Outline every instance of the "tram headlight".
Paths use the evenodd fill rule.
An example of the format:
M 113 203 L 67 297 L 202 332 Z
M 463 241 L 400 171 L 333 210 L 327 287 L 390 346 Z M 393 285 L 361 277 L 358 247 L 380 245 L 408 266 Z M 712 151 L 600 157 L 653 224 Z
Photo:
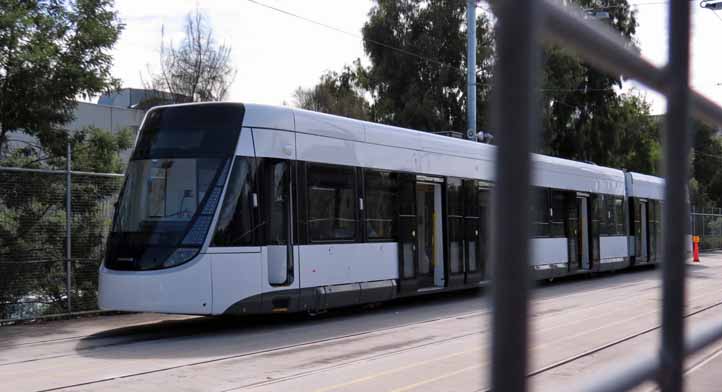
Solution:
M 162 267 L 171 267 L 182 264 L 186 262 L 195 256 L 199 252 L 199 248 L 177 248 L 164 262 Z

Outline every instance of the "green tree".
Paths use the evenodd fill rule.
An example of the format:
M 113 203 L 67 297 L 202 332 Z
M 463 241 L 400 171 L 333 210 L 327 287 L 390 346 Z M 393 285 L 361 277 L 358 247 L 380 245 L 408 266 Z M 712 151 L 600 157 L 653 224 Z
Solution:
M 63 173 L 18 172 L 0 171 L 0 241 L 0 319 L 21 315 L 27 316 L 65 311 L 65 209 L 66 179 Z M 119 190 L 123 178 L 74 175 L 72 190 L 73 221 L 72 226 L 72 256 L 76 261 L 74 265 L 74 296 L 75 310 L 95 308 L 96 281 L 95 277 L 110 219 L 110 207 Z M 119 154 L 132 146 L 132 131 L 126 130 L 115 134 L 95 128 L 87 128 L 73 134 L 70 142 L 73 149 L 73 169 L 79 171 L 106 172 L 121 173 L 125 168 Z M 52 169 L 64 169 L 66 161 L 63 155 L 58 156 L 40 146 L 29 145 L 12 151 L 1 164 L 5 166 Z M 30 299 L 43 303 L 38 309 L 15 309 L 3 305 Z M 57 137 L 64 139 L 62 143 L 49 143 L 54 145 L 68 142 L 64 133 Z
M 322 75 L 317 85 L 312 88 L 306 89 L 299 87 L 294 93 L 295 105 L 301 108 L 320 112 L 339 115 L 362 120 L 370 120 L 370 106 L 364 97 L 364 90 L 359 86 L 357 73 L 347 65 L 341 73 L 333 72 L 327 72 Z
M 695 185 L 691 188 L 691 202 L 699 208 L 712 206 L 717 207 L 722 206 L 722 173 L 719 169 L 722 162 L 722 137 L 716 129 L 699 121 L 695 121 L 692 126 L 694 133 L 693 146 L 692 169 Z
M 377 0 L 369 14 L 369 18 L 362 30 L 365 51 L 371 62 L 370 68 L 360 70 L 359 81 L 370 94 L 373 100 L 371 111 L 375 121 L 422 130 L 443 131 L 462 131 L 466 129 L 466 44 L 465 1 L 399 0 Z M 494 50 L 492 28 L 485 14 L 480 14 L 477 21 L 477 98 L 478 128 L 484 128 Z
M 556 46 L 544 47 L 543 90 L 543 113 L 544 119 L 542 152 L 553 155 L 581 161 L 591 161 L 601 165 L 626 168 L 652 174 L 657 170 L 656 163 L 659 153 L 659 124 L 651 118 L 648 104 L 638 95 L 620 94 L 617 90 L 622 87 L 622 78 L 606 74 L 594 68 L 568 52 Z M 575 0 L 575 4 L 585 9 L 603 10 L 609 13 L 609 18 L 604 21 L 630 42 L 630 46 L 634 47 L 634 36 L 637 25 L 636 14 L 626 0 L 609 1 L 602 4 L 594 0 Z
M 112 60 L 110 51 L 117 40 L 123 27 L 113 9 L 113 0 L 42 1 L 38 0 L 0 0 L 0 152 L 5 148 L 7 132 L 18 131 L 37 136 L 42 142 L 57 126 L 71 121 L 77 95 L 92 96 L 117 86 L 117 80 L 110 75 Z

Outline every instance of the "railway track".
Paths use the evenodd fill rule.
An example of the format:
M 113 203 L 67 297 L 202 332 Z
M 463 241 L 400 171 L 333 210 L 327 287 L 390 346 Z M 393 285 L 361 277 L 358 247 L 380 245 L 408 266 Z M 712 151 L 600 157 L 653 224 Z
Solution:
M 601 352 L 618 346 L 654 332 L 662 328 L 662 324 L 657 324 L 655 326 L 633 333 L 612 341 L 605 343 L 593 348 L 557 361 L 532 371 L 527 374 L 527 378 L 529 378 L 543 374 Z M 719 301 L 683 315 L 684 320 L 705 312 L 722 306 L 722 301 Z M 709 358 L 715 356 L 722 351 L 722 347 L 711 354 L 707 356 L 693 365 L 689 366 L 685 374 L 689 373 L 704 363 Z M 490 388 L 477 389 L 477 392 L 490 392 Z M 657 389 L 653 389 L 655 392 Z
M 489 315 L 489 310 L 483 309 L 478 311 L 462 312 L 441 317 L 431 317 L 407 323 L 381 328 L 375 328 L 326 338 L 303 341 L 295 344 L 290 344 L 217 357 L 205 360 L 190 361 L 179 365 L 162 367 L 110 377 L 105 377 L 43 389 L 49 391 L 93 386 L 108 382 L 134 378 L 186 368 L 193 368 L 216 363 L 220 363 L 270 354 L 288 352 L 298 349 L 311 349 L 315 346 L 330 342 L 339 342 L 376 334 L 382 334 L 435 322 L 441 323 L 478 318 L 480 322 Z M 586 301 L 601 294 L 604 299 L 587 306 L 566 309 L 549 315 L 542 310 L 536 317 L 542 318 L 547 322 L 559 320 L 563 322 L 549 326 L 548 330 L 560 329 L 585 320 L 579 317 L 589 313 L 592 319 L 596 309 L 605 305 L 623 304 L 629 293 L 620 293 L 619 287 L 641 293 L 656 290 L 656 281 L 646 284 L 638 283 L 620 282 L 620 284 L 580 291 L 565 295 L 543 296 L 534 301 L 536 307 L 548 306 L 552 310 L 562 301 Z M 337 369 L 348 368 L 363 362 L 384 360 L 403 353 L 435 346 L 442 346 L 474 336 L 483 336 L 489 332 L 485 327 L 476 330 L 426 342 L 422 342 L 379 353 L 375 353 L 346 361 L 339 361 L 330 365 L 285 375 L 274 379 L 233 386 L 224 390 L 240 390 L 267 387 L 307 377 L 319 376 Z M 552 363 L 529 373 L 530 378 L 549 372 L 594 354 L 620 345 L 657 330 L 660 326 L 656 325 Z M 74 356 L 85 350 L 93 350 L 106 349 L 135 343 L 152 342 L 173 344 L 173 339 L 193 338 L 193 329 L 171 337 L 156 334 L 124 336 L 125 341 L 117 341 L 86 348 L 52 357 L 56 358 Z M 94 335 L 85 335 L 17 344 L 13 346 L 38 346 L 80 341 Z M 705 292 L 701 297 L 722 295 L 722 289 L 711 280 L 702 281 Z M 722 305 L 720 300 L 690 312 L 686 317 L 691 317 Z M 299 323 L 299 328 L 307 327 L 316 321 Z M 0 368 L 11 365 L 18 362 L 0 364 Z M 33 360 L 40 361 L 52 358 L 42 357 Z M 352 316 L 363 317 L 366 313 Z M 487 349 L 483 345 L 478 351 Z M 568 287 L 572 287 L 576 283 L 572 282 Z M 334 320 L 333 315 L 328 318 Z

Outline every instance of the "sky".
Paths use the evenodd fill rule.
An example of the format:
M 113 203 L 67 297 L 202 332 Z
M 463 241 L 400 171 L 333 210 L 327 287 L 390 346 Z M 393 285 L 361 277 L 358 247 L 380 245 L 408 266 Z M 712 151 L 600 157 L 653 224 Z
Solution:
M 373 2 L 369 0 L 139 0 L 116 0 L 116 8 L 126 27 L 114 49 L 114 75 L 122 80 L 124 87 L 143 87 L 142 78 L 148 78 L 148 69 L 158 70 L 161 30 L 173 42 L 181 42 L 185 15 L 197 6 L 210 18 L 217 40 L 232 47 L 232 61 L 238 72 L 226 100 L 277 105 L 293 102 L 293 91 L 299 87 L 312 87 L 324 71 L 337 71 L 358 58 L 365 59 L 360 30 L 365 22 Z M 692 5 L 691 84 L 699 92 L 722 106 L 722 52 L 720 42 L 722 35 L 722 11 L 715 12 L 701 8 L 695 0 Z M 639 25 L 636 38 L 643 57 L 660 66 L 667 62 L 667 16 L 665 0 L 629 0 L 636 6 Z M 664 113 L 665 99 L 636 83 L 625 83 L 625 91 L 634 90 L 646 96 L 654 114 Z M 262 6 L 256 2 L 287 11 L 342 30 L 337 31 L 305 21 Z

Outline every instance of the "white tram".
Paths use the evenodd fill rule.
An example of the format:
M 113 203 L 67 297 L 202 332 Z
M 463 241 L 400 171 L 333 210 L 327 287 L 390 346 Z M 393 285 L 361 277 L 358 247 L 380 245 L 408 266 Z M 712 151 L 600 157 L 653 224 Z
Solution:
M 209 103 L 157 107 L 148 112 L 142 124 L 119 201 L 99 278 L 99 302 L 101 309 L 196 314 L 248 314 L 303 311 L 316 312 L 335 307 L 383 301 L 403 296 L 475 287 L 489 279 L 487 263 L 489 198 L 494 181 L 494 146 L 291 108 L 247 104 Z M 635 264 L 656 262 L 663 181 L 658 178 L 536 154 L 533 160 L 533 199 L 532 208 L 531 272 L 539 279 L 589 272 L 625 268 Z

